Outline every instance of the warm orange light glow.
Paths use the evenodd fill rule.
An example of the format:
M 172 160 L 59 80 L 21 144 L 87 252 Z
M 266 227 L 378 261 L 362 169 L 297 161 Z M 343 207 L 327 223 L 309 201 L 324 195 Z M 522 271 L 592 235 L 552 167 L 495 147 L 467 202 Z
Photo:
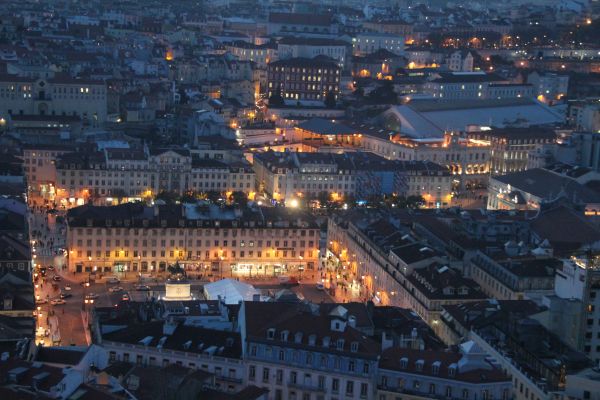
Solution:
M 166 53 L 165 58 L 166 61 L 171 61 L 175 58 L 174 57 L 173 53 L 171 49 L 170 48 Z

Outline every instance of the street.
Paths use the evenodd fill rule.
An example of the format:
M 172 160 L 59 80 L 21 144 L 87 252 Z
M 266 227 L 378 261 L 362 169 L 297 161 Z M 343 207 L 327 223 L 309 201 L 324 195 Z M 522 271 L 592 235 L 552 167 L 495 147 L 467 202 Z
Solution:
M 127 294 L 131 301 L 142 302 L 150 298 L 160 298 L 164 293 L 165 276 L 148 278 L 141 280 L 140 276 L 133 274 L 129 276 L 118 274 L 122 281 L 118 283 L 108 283 L 102 280 L 95 282 L 83 283 L 89 279 L 88 274 L 74 274 L 66 271 L 65 242 L 66 228 L 59 213 L 49 213 L 46 209 L 35 207 L 30 209 L 29 225 L 36 268 L 34 272 L 35 296 L 37 303 L 37 342 L 46 345 L 85 345 L 90 343 L 91 339 L 86 327 L 87 323 L 87 311 L 93 307 L 113 307 L 123 301 L 123 295 Z M 341 284 L 332 290 L 328 284 L 318 289 L 316 284 L 321 281 L 319 273 L 306 271 L 299 285 L 291 288 L 301 299 L 316 303 L 337 301 L 342 302 L 360 300 L 354 290 L 346 290 Z M 284 288 L 277 277 L 267 277 L 239 278 L 254 286 L 265 294 L 274 294 Z M 202 299 L 203 285 L 209 281 L 191 278 L 192 286 L 192 295 L 197 299 Z M 61 293 L 68 296 L 63 304 L 50 304 L 55 299 L 60 299 Z M 148 291 L 136 290 L 136 285 L 141 283 L 150 287 Z M 110 287 L 121 287 L 119 291 L 110 291 Z M 95 293 L 93 300 L 85 297 Z M 60 276 L 59 282 L 52 279 L 56 276 Z M 217 277 L 208 277 L 213 282 Z

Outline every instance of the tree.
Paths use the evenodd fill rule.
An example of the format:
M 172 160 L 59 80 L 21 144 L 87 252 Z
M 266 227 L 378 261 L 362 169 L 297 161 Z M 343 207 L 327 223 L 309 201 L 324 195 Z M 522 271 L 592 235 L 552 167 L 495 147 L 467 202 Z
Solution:
M 210 191 L 206 193 L 206 198 L 210 201 L 214 203 L 218 202 L 222 197 L 221 193 L 217 191 Z
M 370 93 L 369 93 L 368 97 L 373 103 L 380 104 L 396 104 L 398 100 L 397 94 L 394 90 L 393 82 L 385 79 L 380 86 L 379 86 Z
M 245 193 L 241 191 L 234 191 L 231 195 L 230 199 L 232 203 L 236 204 L 243 208 L 244 207 L 246 207 L 248 200 L 248 199 Z
M 409 208 L 415 209 L 420 207 L 424 205 L 425 204 L 425 200 L 422 196 L 418 195 L 411 195 L 413 196 L 408 196 L 406 199 L 406 207 Z
M 325 191 L 322 191 L 318 193 L 317 199 L 319 202 L 321 207 L 325 207 L 329 202 L 329 198 L 330 198 L 329 194 Z
M 178 201 L 180 197 L 177 193 L 170 191 L 160 191 L 162 192 L 158 193 L 155 199 L 157 200 L 161 200 L 168 204 L 172 204 Z
M 192 203 L 196 201 L 197 199 L 197 193 L 193 191 L 190 191 L 186 192 L 181 196 L 180 201 L 183 203 Z
M 335 108 L 336 104 L 336 97 L 334 92 L 330 91 L 329 90 L 326 94 L 324 101 L 325 106 L 328 108 Z
M 269 105 L 272 106 L 278 107 L 279 106 L 283 106 L 285 103 L 282 94 L 281 88 L 282 87 L 278 86 L 269 98 Z

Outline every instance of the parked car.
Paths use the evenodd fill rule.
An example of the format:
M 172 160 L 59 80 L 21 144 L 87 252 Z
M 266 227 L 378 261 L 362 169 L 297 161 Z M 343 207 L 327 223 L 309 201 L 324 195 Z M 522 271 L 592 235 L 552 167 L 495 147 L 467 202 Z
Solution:
M 62 305 L 66 304 L 66 301 L 63 299 L 52 299 L 50 303 L 53 305 Z
M 40 304 L 44 304 L 48 303 L 48 300 L 45 298 L 41 298 L 37 300 L 36 301 L 35 303 L 39 305 Z
M 120 279 L 119 278 L 115 276 L 110 276 L 112 277 L 108 277 L 106 281 L 107 283 L 116 284 L 120 283 Z
M 54 275 L 52 279 L 57 282 L 62 280 L 61 276 L 57 275 Z
M 114 286 L 116 287 L 111 287 L 107 290 L 109 290 L 109 292 L 113 292 L 114 293 L 119 292 L 123 290 L 123 288 L 119 286 Z
M 125 301 L 129 301 L 130 299 L 129 295 L 126 293 L 125 292 L 122 296 L 122 300 Z
M 71 287 L 70 285 L 66 285 L 63 289 L 63 290 L 70 291 L 71 291 Z
M 90 300 L 97 299 L 98 297 L 98 295 L 94 293 L 90 293 L 85 296 L 85 299 Z
M 319 290 L 324 290 L 324 288 L 325 288 L 323 283 L 319 282 L 316 285 L 316 289 Z
M 73 296 L 71 293 L 61 293 L 60 296 L 61 299 L 64 299 L 69 298 Z
M 135 286 L 135 289 L 138 291 L 149 291 L 151 290 L 150 286 L 146 285 L 141 285 L 139 284 Z

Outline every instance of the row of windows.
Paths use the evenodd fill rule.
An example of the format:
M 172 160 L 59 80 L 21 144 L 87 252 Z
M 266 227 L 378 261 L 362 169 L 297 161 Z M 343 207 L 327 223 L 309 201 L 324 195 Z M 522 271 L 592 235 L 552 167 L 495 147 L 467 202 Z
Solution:
M 382 376 L 381 383 L 384 388 L 393 388 L 396 390 L 402 390 L 407 389 L 422 393 L 426 393 L 430 395 L 444 395 L 448 398 L 458 397 L 458 393 L 454 393 L 453 387 L 449 385 L 444 386 L 433 383 L 428 384 L 417 379 L 413 379 L 410 388 L 407 384 L 407 381 L 403 378 L 398 378 L 393 384 L 387 376 Z M 467 400 L 471 398 L 478 399 L 477 392 L 473 393 L 468 389 L 462 389 L 460 392 L 460 398 Z M 493 398 L 489 390 L 484 389 L 480 391 L 482 400 L 490 400 Z M 502 400 L 507 400 L 509 397 L 509 393 L 508 389 L 504 389 L 502 395 Z
M 294 229 L 247 229 L 243 228 L 239 230 L 231 229 L 231 237 L 244 236 L 248 236 L 252 237 L 265 235 L 273 237 L 280 236 L 288 238 L 291 236 L 299 236 L 303 237 L 308 236 L 318 236 L 318 230 Z M 228 237 L 230 232 L 228 229 L 177 229 L 171 228 L 167 231 L 170 236 L 204 236 L 213 238 L 224 237 Z M 112 228 L 96 228 L 95 232 L 90 228 L 75 228 L 74 232 L 77 236 L 85 234 L 89 236 L 94 234 L 99 235 L 105 234 L 108 236 L 113 235 L 128 235 L 131 233 L 129 229 L 114 228 L 114 233 Z M 140 235 L 163 236 L 167 234 L 166 230 L 146 229 L 141 230 L 136 228 L 132 230 L 134 235 Z M 269 247 L 272 241 L 267 241 Z M 277 247 L 280 241 L 275 241 Z M 263 241 L 259 240 L 259 246 Z
M 253 250 L 246 251 L 242 250 L 238 252 L 232 249 L 230 253 L 226 250 L 213 251 L 212 259 L 216 260 L 221 259 L 228 259 L 230 254 L 232 259 L 241 258 L 263 258 L 263 253 L 261 250 L 256 251 L 256 255 Z M 111 258 L 111 253 L 116 258 L 135 258 L 142 257 L 147 258 L 149 254 L 147 250 L 143 250 L 140 252 L 136 250 L 130 253 L 130 250 L 107 250 L 103 252 L 97 249 L 94 256 L 98 259 L 102 258 L 104 253 L 104 258 Z M 265 251 L 264 258 L 284 258 L 311 257 L 311 251 L 282 250 L 284 251 Z M 187 259 L 192 259 L 194 252 L 190 250 L 169 250 L 168 255 L 171 258 L 175 258 L 184 259 L 187 255 Z M 204 250 L 204 259 L 211 259 L 210 250 Z M 91 250 L 87 250 L 85 255 L 89 260 L 95 253 Z M 202 250 L 195 250 L 195 258 L 202 258 Z M 156 258 L 159 253 L 155 250 L 150 251 L 150 257 Z M 76 252 L 77 258 L 83 258 L 84 254 L 81 249 Z M 167 250 L 160 250 L 160 257 L 165 258 L 167 255 Z
M 340 393 L 343 384 L 345 396 L 354 396 L 357 386 L 360 397 L 367 397 L 369 393 L 369 387 L 368 383 L 360 383 L 350 380 L 346 380 L 345 383 L 338 378 L 328 378 L 319 374 L 316 378 L 316 385 L 314 379 L 311 373 L 307 372 L 289 371 L 286 382 L 285 371 L 279 369 L 275 370 L 274 379 L 271 374 L 271 369 L 267 367 L 263 367 L 261 372 L 260 379 L 263 383 L 270 383 L 274 380 L 275 384 L 288 386 L 299 385 L 306 387 L 314 387 L 324 391 L 329 391 L 335 394 Z M 250 381 L 254 381 L 258 380 L 257 371 L 257 367 L 250 364 L 248 377 Z
M 231 240 L 231 247 L 246 247 L 255 247 L 262 248 L 264 243 L 266 243 L 266 247 L 270 248 L 274 242 L 274 247 L 280 247 L 281 243 L 285 248 L 289 247 L 296 248 L 298 244 L 301 247 L 306 247 L 307 243 L 309 247 L 314 247 L 314 241 L 310 240 L 309 241 L 303 240 L 298 241 L 294 240 L 289 241 L 285 240 L 281 241 L 277 240 L 273 241 L 269 240 L 264 241 L 260 240 L 255 241 L 251 240 L 247 241 L 243 240 Z M 122 244 L 127 248 L 133 241 L 133 246 L 137 246 L 141 243 L 142 247 L 152 246 L 156 247 L 158 243 L 157 239 L 147 240 L 141 240 L 135 239 L 132 241 L 125 239 Z M 104 240 L 100 239 L 95 239 L 95 247 L 103 247 L 103 243 L 107 247 L 111 247 L 113 243 L 111 239 Z M 213 240 L 214 247 L 228 247 L 230 241 L 226 240 Z M 94 242 L 92 239 L 86 239 L 86 246 L 91 247 Z M 167 246 L 167 240 L 161 239 L 159 245 L 163 247 Z M 195 247 L 202 247 L 202 240 L 195 240 Z M 116 239 L 113 244 L 117 247 L 121 246 L 121 239 Z M 207 247 L 211 247 L 211 240 L 206 239 L 203 244 Z M 83 241 L 81 238 L 76 241 L 78 247 L 83 247 Z M 177 240 L 178 247 L 183 247 L 185 242 L 184 240 Z M 168 241 L 170 246 L 176 246 L 176 241 L 172 239 Z M 190 239 L 186 242 L 188 246 L 194 246 L 194 241 Z

